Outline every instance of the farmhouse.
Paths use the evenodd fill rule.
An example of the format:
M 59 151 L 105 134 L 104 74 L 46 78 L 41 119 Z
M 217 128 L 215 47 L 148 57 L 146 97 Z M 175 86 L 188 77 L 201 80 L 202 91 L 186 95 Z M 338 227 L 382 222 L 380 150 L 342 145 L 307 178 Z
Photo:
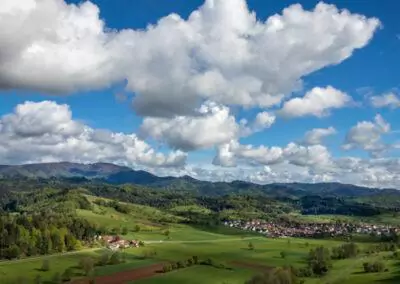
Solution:
M 106 243 L 107 248 L 108 248 L 115 251 L 121 248 L 139 247 L 139 241 L 137 240 L 125 240 L 121 238 L 118 236 L 111 236 L 107 235 L 105 236 L 100 236 L 100 238 L 98 239 L 104 240 Z

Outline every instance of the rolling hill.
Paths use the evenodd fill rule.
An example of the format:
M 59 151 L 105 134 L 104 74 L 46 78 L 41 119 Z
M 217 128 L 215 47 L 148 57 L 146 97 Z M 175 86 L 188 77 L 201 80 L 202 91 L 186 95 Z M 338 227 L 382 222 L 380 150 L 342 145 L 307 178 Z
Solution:
M 300 197 L 308 195 L 315 195 L 345 197 L 361 197 L 391 195 L 400 196 L 400 191 L 393 189 L 382 189 L 362 187 L 350 184 L 332 183 L 276 183 L 261 185 L 243 181 L 221 182 L 213 182 L 197 180 L 189 176 L 175 177 L 159 177 L 145 171 L 137 171 L 127 167 L 106 163 L 83 164 L 64 162 L 52 163 L 17 165 L 0 165 L 0 178 L 5 179 L 14 179 L 18 178 L 39 179 L 43 180 L 60 178 L 74 180 L 81 182 L 100 182 L 118 185 L 125 184 L 134 184 L 158 189 L 189 190 L 202 195 L 223 195 L 233 193 L 260 194 L 260 193 L 279 198 L 285 198 Z

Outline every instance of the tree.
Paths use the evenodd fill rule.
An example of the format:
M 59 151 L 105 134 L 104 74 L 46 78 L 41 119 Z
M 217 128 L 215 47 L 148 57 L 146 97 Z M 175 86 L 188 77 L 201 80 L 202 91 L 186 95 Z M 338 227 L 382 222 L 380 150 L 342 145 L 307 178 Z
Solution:
M 48 271 L 50 270 L 50 266 L 49 261 L 48 259 L 44 259 L 42 263 L 42 265 L 41 270 L 44 271 Z
M 281 251 L 280 254 L 281 258 L 284 259 L 286 258 L 286 252 L 285 251 Z
M 94 268 L 94 263 L 93 259 L 89 257 L 84 257 L 86 258 L 81 259 L 80 264 L 81 269 L 84 271 L 86 276 L 90 275 Z
M 248 249 L 250 250 L 254 250 L 254 246 L 252 242 L 249 242 L 248 245 Z
M 266 273 L 259 275 L 257 275 L 244 283 L 247 284 L 300 284 L 301 282 L 297 277 L 294 272 L 293 268 L 289 267 L 289 268 L 278 267 Z
M 357 256 L 359 252 L 359 248 L 358 247 L 355 243 L 351 242 L 352 243 L 348 243 L 341 245 L 342 246 L 332 248 L 332 259 L 342 259 L 351 258 Z
M 134 228 L 134 232 L 139 232 L 141 229 L 139 225 L 135 225 Z
M 122 233 L 121 231 L 122 235 L 127 235 L 128 233 L 128 228 L 127 227 L 123 227 L 122 229 Z
M 108 252 L 104 252 L 101 256 L 99 261 L 99 265 L 103 266 L 108 264 L 110 256 Z
M 21 252 L 20 248 L 16 245 L 15 244 L 4 250 L 4 257 L 8 259 L 14 259 L 20 256 Z
M 167 273 L 171 271 L 172 271 L 172 265 L 171 264 L 167 264 L 163 266 L 163 273 Z
M 377 272 L 381 272 L 385 270 L 385 264 L 381 261 L 377 261 L 373 262 L 369 262 L 363 263 L 364 272 L 368 273 Z
M 168 237 L 170 236 L 170 231 L 169 230 L 165 230 L 164 233 L 165 236 Z
M 120 259 L 120 254 L 117 252 L 116 252 L 112 254 L 110 258 L 109 263 L 113 265 L 118 264 L 121 262 Z
M 314 274 L 319 275 L 323 275 L 328 272 L 328 271 L 332 266 L 330 250 L 322 246 L 320 246 L 315 249 L 311 249 L 309 253 L 307 261 L 309 266 L 312 270 Z
M 73 275 L 73 271 L 72 268 L 67 268 L 63 273 L 61 277 L 64 282 L 70 281 Z

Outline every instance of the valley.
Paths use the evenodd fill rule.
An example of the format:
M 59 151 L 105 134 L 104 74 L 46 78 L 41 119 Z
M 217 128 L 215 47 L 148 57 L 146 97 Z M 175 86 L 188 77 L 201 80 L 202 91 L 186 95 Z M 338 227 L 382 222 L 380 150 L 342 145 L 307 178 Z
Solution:
M 353 189 L 345 190 L 345 185 L 326 186 L 340 189 L 337 195 L 335 191 L 315 193 L 314 185 L 301 185 L 311 191 L 303 190 L 298 196 L 282 191 L 280 196 L 248 189 L 247 194 L 215 189 L 212 195 L 200 194 L 190 186 L 186 190 L 172 186 L 160 187 L 130 183 L 118 184 L 79 177 L 4 177 L 0 180 L 2 241 L 0 271 L 2 283 L 159 283 L 257 283 L 256 276 L 265 273 L 277 273 L 294 276 L 290 283 L 324 284 L 341 283 L 398 283 L 400 272 L 397 247 L 399 241 L 396 203 L 400 200 L 394 193 L 390 203 L 381 202 L 382 196 L 379 190 L 370 189 L 368 194 L 355 195 Z M 139 247 L 116 248 L 112 250 L 104 240 L 104 236 L 116 236 L 124 240 L 134 240 L 140 243 Z M 326 272 L 320 272 L 316 267 L 312 268 L 311 255 L 322 248 L 326 257 Z M 353 244 L 358 248 L 353 254 L 346 256 L 335 256 L 339 248 L 347 244 Z M 381 263 L 385 266 L 379 272 L 365 273 L 364 263 Z M 28 236 L 33 240 L 36 233 L 38 242 L 26 242 Z M 15 240 L 6 237 L 15 230 Z M 74 246 L 70 245 L 71 238 L 76 240 Z M 45 239 L 51 240 L 43 247 Z M 301 233 L 290 234 L 294 230 Z M 17 273 L 23 269 L 25 274 Z M 43 218 L 49 222 L 42 223 Z

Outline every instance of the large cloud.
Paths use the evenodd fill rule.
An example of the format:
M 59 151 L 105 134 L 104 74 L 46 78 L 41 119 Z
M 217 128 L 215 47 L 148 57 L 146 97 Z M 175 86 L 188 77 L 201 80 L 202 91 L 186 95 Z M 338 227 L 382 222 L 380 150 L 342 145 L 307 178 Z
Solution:
M 390 124 L 385 121 L 382 116 L 378 114 L 374 117 L 374 122 L 366 121 L 359 122 L 353 127 L 349 131 L 346 136 L 345 142 L 343 148 L 347 150 L 360 148 L 367 151 L 373 156 L 378 156 L 384 153 L 389 147 L 389 145 L 384 144 L 381 139 L 382 135 L 389 132 L 391 127 Z
M 276 14 L 263 21 L 257 21 L 254 13 L 249 11 L 245 0 L 208 0 L 185 20 L 176 14 L 166 16 L 144 30 L 109 31 L 99 16 L 99 8 L 88 1 L 80 5 L 67 5 L 63 0 L 3 0 L 0 9 L 0 26 L 5 27 L 0 32 L 0 86 L 4 88 L 20 88 L 50 91 L 70 91 L 103 87 L 128 78 L 128 89 L 136 93 L 134 107 L 139 114 L 147 116 L 169 116 L 191 114 L 205 98 L 223 104 L 266 107 L 279 103 L 284 96 L 299 88 L 303 77 L 326 66 L 337 64 L 351 56 L 354 50 L 366 46 L 380 23 L 377 19 L 339 10 L 333 5 L 320 3 L 311 11 L 307 11 L 297 4 L 284 9 L 281 15 Z
M 327 88 L 316 87 L 306 93 L 304 97 L 300 98 L 294 98 L 286 102 L 283 107 L 279 112 L 282 116 L 290 118 L 297 117 L 308 116 L 310 115 L 320 117 L 324 116 L 329 115 L 331 109 L 342 108 L 351 101 L 351 98 L 346 94 L 330 86 L 326 87 Z
M 2 0 L 0 6 L 0 64 L 0 88 L 15 88 L 32 89 L 51 92 L 69 92 L 81 89 L 95 89 L 107 86 L 113 82 L 124 79 L 124 74 L 120 63 L 121 49 L 125 44 L 125 40 L 120 39 L 121 34 L 106 32 L 104 23 L 99 17 L 99 10 L 97 6 L 89 2 L 85 2 L 78 6 L 72 4 L 68 5 L 63 0 Z
M 172 148 L 188 151 L 211 148 L 215 145 L 219 145 L 227 143 L 233 139 L 244 137 L 263 130 L 272 126 L 275 121 L 275 115 L 265 111 L 257 114 L 253 122 L 250 123 L 244 119 L 238 124 L 228 107 L 207 100 L 197 111 L 196 116 L 177 116 L 174 118 L 162 118 L 148 117 L 144 119 L 140 129 L 141 135 L 146 138 L 152 137 L 159 141 L 164 142 Z
M 186 154 L 178 151 L 167 155 L 155 152 L 147 143 L 141 140 L 134 134 L 113 133 L 107 130 L 94 129 L 90 127 L 72 119 L 71 111 L 67 105 L 61 105 L 51 101 L 36 102 L 26 102 L 16 107 L 14 113 L 4 115 L 0 120 L 0 160 L 4 163 L 49 162 L 58 161 L 91 162 L 105 161 L 132 166 L 149 167 L 165 167 L 184 166 L 186 159 Z
M 177 116 L 173 119 L 161 118 L 145 118 L 141 127 L 141 132 L 146 137 L 150 136 L 160 141 L 165 142 L 172 147 L 186 151 L 192 151 L 190 150 L 209 148 L 217 144 L 227 143 L 232 139 L 238 136 L 240 129 L 233 116 L 230 115 L 229 108 L 210 102 L 206 102 L 198 111 L 198 115 L 194 117 Z
M 290 143 L 285 147 L 266 147 L 262 145 L 257 147 L 250 145 L 242 145 L 234 140 L 229 143 L 219 146 L 217 150 L 217 154 L 213 160 L 213 164 L 225 167 L 234 167 L 238 163 L 254 165 L 273 165 L 285 162 L 294 165 L 301 167 L 307 167 L 324 169 L 327 166 L 331 164 L 331 155 L 326 147 L 321 145 L 303 146 L 294 143 Z

